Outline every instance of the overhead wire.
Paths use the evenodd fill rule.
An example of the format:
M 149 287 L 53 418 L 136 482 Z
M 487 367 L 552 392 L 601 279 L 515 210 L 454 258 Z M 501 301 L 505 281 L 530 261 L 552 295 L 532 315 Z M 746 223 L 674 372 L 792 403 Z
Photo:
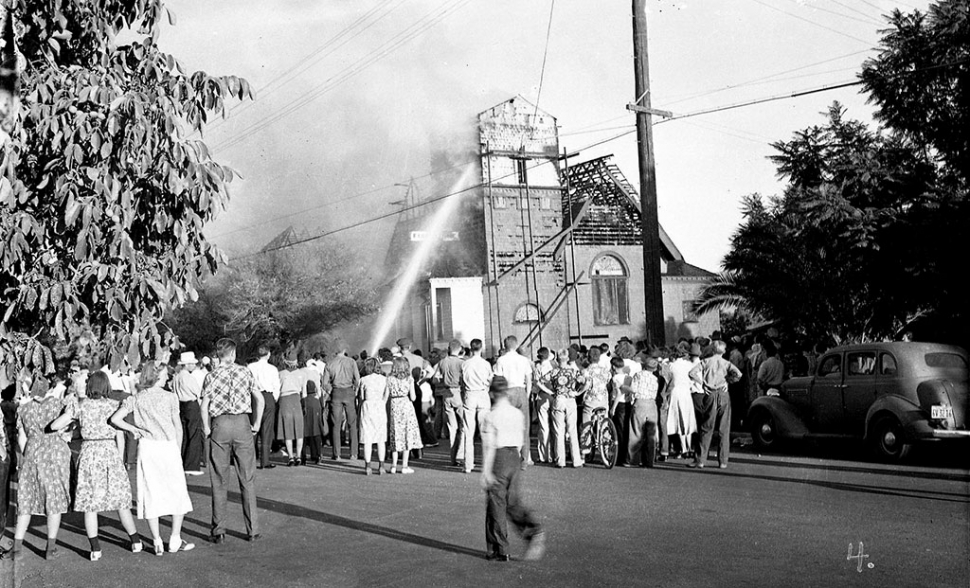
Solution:
M 816 2 L 816 4 L 811 5 L 811 9 L 830 14 L 843 18 L 848 19 L 868 25 L 878 25 L 883 24 L 868 15 L 863 14 L 865 19 L 854 16 L 847 15 L 843 13 L 820 6 Z M 791 0 L 793 4 L 800 5 L 796 0 Z
M 815 26 L 854 40 L 862 42 L 862 43 L 871 44 L 872 42 L 860 38 L 804 17 L 777 7 L 761 0 L 750 0 L 760 5 L 787 15 Z
M 851 11 L 863 16 L 867 18 L 875 24 L 883 25 L 885 24 L 880 8 L 880 13 L 878 17 L 874 17 L 870 14 L 863 11 L 857 9 L 849 5 L 838 0 L 830 0 L 830 1 Z
M 776 101 L 800 97 L 864 84 L 862 80 L 852 81 L 829 85 L 768 97 L 680 114 L 654 122 L 654 126 L 684 119 Z M 482 182 L 460 190 L 426 200 L 417 204 L 374 217 L 310 237 L 296 241 L 281 247 L 249 254 L 236 258 L 241 259 L 313 241 L 338 233 L 404 213 L 483 186 Z M 892 77 L 898 77 L 915 73 L 965 64 L 969 60 L 959 60 L 952 62 L 930 66 L 896 74 Z M 634 133 L 637 129 L 633 128 L 582 147 L 580 151 L 588 150 Z M 529 167 L 530 170 L 540 166 L 549 164 L 553 160 L 546 160 Z M 456 164 L 449 169 L 470 165 L 474 161 Z M 515 176 L 517 172 L 512 172 L 496 179 L 503 179 Z M 432 172 L 423 177 L 439 172 Z
M 381 186 L 362 192 L 358 192 L 342 198 L 306 208 L 257 223 L 232 229 L 212 236 L 212 240 L 245 230 L 261 226 L 288 218 L 305 214 L 317 210 L 334 206 L 338 204 L 380 192 L 398 187 L 401 183 L 395 183 Z M 414 180 L 419 180 L 450 171 L 469 164 L 473 161 L 466 161 L 444 168 L 436 169 L 422 175 L 410 178 Z
M 876 49 L 866 49 L 830 58 L 824 60 L 763 76 L 735 84 L 716 89 L 695 93 L 684 97 L 672 96 L 673 100 L 667 100 L 663 102 L 667 105 L 671 105 L 722 92 L 752 85 L 778 77 L 786 74 L 795 72 L 855 56 L 872 51 Z
M 380 2 L 373 8 L 344 28 L 337 34 L 273 78 L 258 90 L 257 96 L 251 101 L 241 102 L 229 109 L 228 114 L 240 111 L 246 111 L 260 100 L 273 93 L 287 84 L 296 76 L 304 72 L 359 36 L 385 18 L 405 1 L 397 0 L 397 2 Z M 361 28 L 351 34 L 359 26 L 381 10 L 385 12 Z M 217 128 L 229 119 L 221 118 L 215 122 L 211 128 Z M 342 38 L 350 34 L 347 39 Z
M 400 47 L 434 26 L 451 14 L 470 2 L 470 0 L 448 0 L 396 35 L 366 55 L 295 99 L 277 111 L 273 115 L 242 130 L 239 135 L 225 140 L 214 147 L 215 150 L 226 149 L 240 143 L 259 131 L 271 125 L 313 101 L 387 56 Z

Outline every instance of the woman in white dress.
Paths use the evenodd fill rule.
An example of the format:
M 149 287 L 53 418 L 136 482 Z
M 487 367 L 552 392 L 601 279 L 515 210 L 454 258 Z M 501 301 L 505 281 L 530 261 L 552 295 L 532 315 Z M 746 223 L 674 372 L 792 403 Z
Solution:
M 360 402 L 360 442 L 364 447 L 365 469 L 365 475 L 372 474 L 371 460 L 373 446 L 377 445 L 377 474 L 383 474 L 383 465 L 386 455 L 386 444 L 388 432 L 387 406 L 388 394 L 386 386 L 387 378 L 382 374 L 380 361 L 376 358 L 368 358 L 364 363 L 362 377 L 359 382 L 357 395 Z
M 692 386 L 689 373 L 696 363 L 690 360 L 687 349 L 678 347 L 674 354 L 675 360 L 669 364 L 670 381 L 669 385 L 670 395 L 670 406 L 666 425 L 668 436 L 678 436 L 681 456 L 685 456 L 690 453 L 692 435 L 697 432 L 696 418 L 691 393 Z
M 169 377 L 167 367 L 156 362 L 147 362 L 143 366 L 138 385 L 138 393 L 126 399 L 109 420 L 116 428 L 130 432 L 139 438 L 137 464 L 137 518 L 147 519 L 153 538 L 155 555 L 160 556 L 165 552 L 159 529 L 159 517 L 171 515 L 172 529 L 169 545 L 169 552 L 187 551 L 194 548 L 194 544 L 182 541 L 180 534 L 184 514 L 193 510 L 187 488 L 181 457 L 182 426 L 179 415 L 179 403 L 175 394 L 163 388 Z M 124 419 L 130 412 L 134 414 L 135 425 L 128 424 Z

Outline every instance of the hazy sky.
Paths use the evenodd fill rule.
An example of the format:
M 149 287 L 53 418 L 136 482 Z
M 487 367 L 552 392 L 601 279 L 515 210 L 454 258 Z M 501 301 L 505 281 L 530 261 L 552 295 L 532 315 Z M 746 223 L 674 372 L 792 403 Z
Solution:
M 289 225 L 312 234 L 345 226 L 393 210 L 387 203 L 400 198 L 404 189 L 393 185 L 428 173 L 431 149 L 474 147 L 474 115 L 519 93 L 559 119 L 561 145 L 586 159 L 614 152 L 624 174 L 638 186 L 635 133 L 593 148 L 587 146 L 632 128 L 633 116 L 624 109 L 634 98 L 630 1 L 557 0 L 554 5 L 541 95 L 538 90 L 550 10 L 550 0 L 173 0 L 168 4 L 178 17 L 176 27 L 165 26 L 160 43 L 190 69 L 246 77 L 258 98 L 233 110 L 229 119 L 213 125 L 205 136 L 219 161 L 236 169 L 245 179 L 233 183 L 231 204 L 206 233 L 232 254 L 252 252 Z M 894 9 L 926 8 L 924 0 L 647 0 L 653 106 L 681 114 L 853 80 L 886 24 L 880 16 Z M 819 115 L 834 99 L 843 102 L 851 116 L 869 121 L 872 111 L 855 87 L 660 124 L 654 128 L 660 221 L 689 262 L 716 271 L 740 220 L 739 203 L 744 194 L 779 192 L 769 144 L 824 119 Z M 379 263 L 392 225 L 379 221 L 323 242 L 356 247 Z M 421 197 L 436 196 L 434 183 L 423 182 Z

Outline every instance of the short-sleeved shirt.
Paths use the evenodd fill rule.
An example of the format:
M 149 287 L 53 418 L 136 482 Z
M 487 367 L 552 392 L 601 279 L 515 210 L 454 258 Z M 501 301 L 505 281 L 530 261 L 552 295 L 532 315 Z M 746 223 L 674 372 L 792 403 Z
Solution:
M 494 375 L 500 375 L 506 378 L 509 388 L 525 388 L 527 379 L 531 379 L 533 368 L 532 362 L 528 359 L 515 351 L 509 351 L 496 360 L 494 371 Z
M 513 406 L 506 400 L 495 403 L 486 417 L 484 426 L 482 431 L 486 442 L 497 448 L 511 447 L 517 449 L 522 447 L 524 439 L 525 418 L 522 412 Z
M 591 384 L 584 397 L 584 404 L 588 406 L 605 406 L 608 402 L 608 385 L 612 377 L 611 370 L 599 364 L 591 364 L 585 371 L 586 378 Z
M 210 403 L 208 409 L 211 417 L 226 415 L 248 414 L 252 413 L 252 395 L 261 391 L 251 371 L 236 364 L 224 364 L 212 372 L 205 378 L 201 399 L 209 398 Z
M 199 369 L 190 372 L 185 368 L 173 377 L 172 388 L 180 402 L 197 401 L 201 393 L 204 376 Z
M 612 390 L 613 392 L 612 399 L 620 403 L 629 403 L 628 393 L 622 387 L 630 385 L 631 377 L 625 373 L 622 372 L 613 376 L 611 382 Z
M 655 401 L 659 392 L 659 380 L 656 374 L 650 371 L 642 370 L 633 376 L 630 386 L 631 390 L 630 395 L 630 400 L 636 402 Z
M 574 397 L 579 395 L 586 386 L 587 378 L 580 370 L 569 367 L 565 367 L 555 369 L 543 376 L 543 384 L 557 396 Z
M 438 396 L 445 397 L 457 396 L 454 391 L 459 389 L 461 385 L 461 380 L 463 360 L 456 356 L 448 356 L 440 361 L 436 367 L 436 374 L 435 378 L 436 383 L 435 392 Z
M 492 377 L 492 369 L 488 362 L 480 356 L 474 356 L 463 362 L 461 373 L 463 391 L 467 393 L 484 392 L 488 392 Z
M 135 424 L 147 432 L 146 439 L 164 441 L 177 441 L 180 437 L 182 428 L 177 397 L 173 393 L 160 388 L 154 387 L 140 391 L 124 400 L 123 407 L 134 415 Z
M 248 365 L 248 369 L 253 377 L 255 381 L 259 391 L 272 393 L 278 400 L 281 384 L 279 376 L 279 371 L 276 367 L 261 359 Z

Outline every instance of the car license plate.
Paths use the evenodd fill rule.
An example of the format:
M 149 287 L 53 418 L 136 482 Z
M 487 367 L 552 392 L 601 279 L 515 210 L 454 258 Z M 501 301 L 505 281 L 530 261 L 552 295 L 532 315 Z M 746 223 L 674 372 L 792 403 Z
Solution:
M 931 407 L 931 418 L 940 420 L 949 419 L 953 419 L 953 410 L 952 406 L 935 405 Z

